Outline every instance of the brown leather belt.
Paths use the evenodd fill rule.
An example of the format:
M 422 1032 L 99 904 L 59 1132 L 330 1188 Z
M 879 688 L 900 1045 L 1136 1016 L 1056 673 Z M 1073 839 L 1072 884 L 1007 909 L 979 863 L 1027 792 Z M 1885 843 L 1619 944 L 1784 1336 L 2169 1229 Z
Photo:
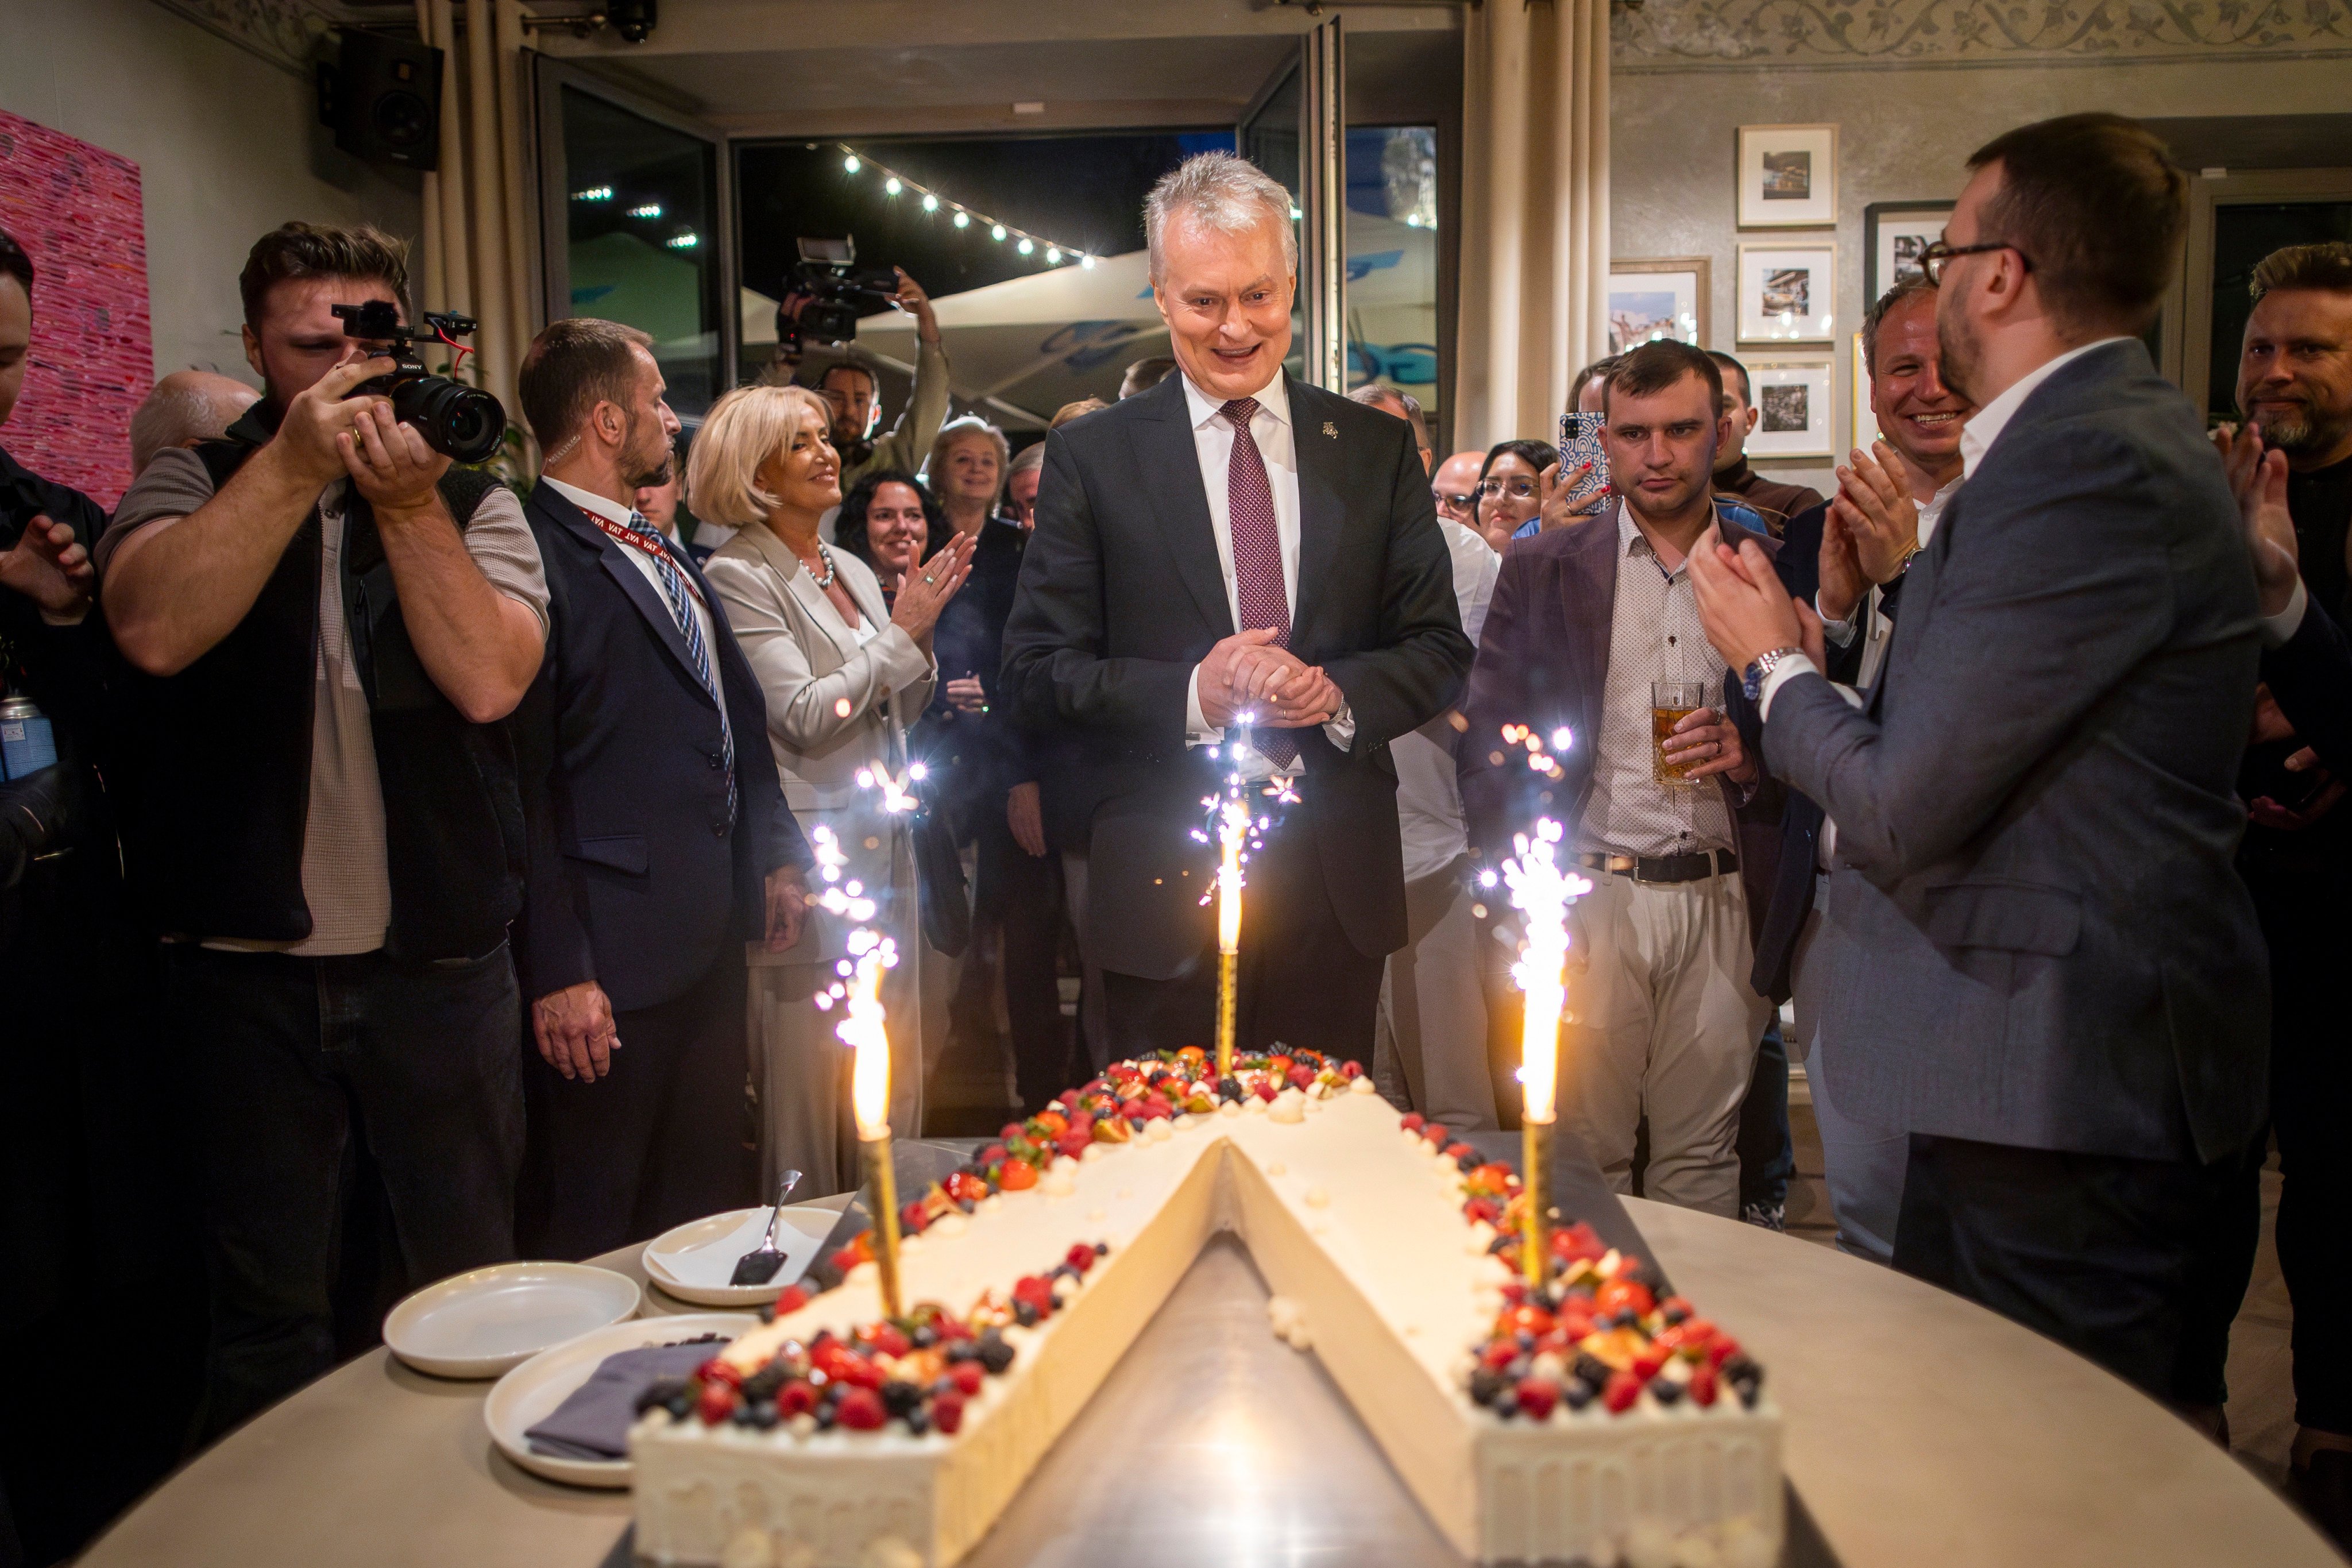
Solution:
M 1728 850 L 1715 850 L 1661 857 L 1641 857 L 1578 851 L 1572 858 L 1585 868 L 1627 877 L 1639 883 L 1675 884 L 1702 879 L 1717 874 L 1736 873 L 1738 863 L 1736 854 Z

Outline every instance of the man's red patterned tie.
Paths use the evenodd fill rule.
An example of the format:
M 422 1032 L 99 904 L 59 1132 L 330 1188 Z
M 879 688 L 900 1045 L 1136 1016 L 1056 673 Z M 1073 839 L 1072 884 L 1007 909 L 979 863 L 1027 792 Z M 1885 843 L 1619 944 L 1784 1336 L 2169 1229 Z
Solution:
M 1253 434 L 1252 421 L 1260 405 L 1252 398 L 1226 402 L 1223 410 L 1235 434 L 1228 472 L 1228 516 L 1242 630 L 1274 628 L 1276 645 L 1288 647 L 1291 626 L 1280 540 L 1268 474 Z M 1253 731 L 1255 748 L 1279 768 L 1294 764 L 1299 749 L 1294 731 L 1270 728 Z

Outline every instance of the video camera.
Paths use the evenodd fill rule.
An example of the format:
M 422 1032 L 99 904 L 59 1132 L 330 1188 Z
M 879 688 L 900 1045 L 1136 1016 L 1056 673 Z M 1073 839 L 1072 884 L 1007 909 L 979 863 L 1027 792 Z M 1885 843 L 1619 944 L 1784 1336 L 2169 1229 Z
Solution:
M 417 342 L 436 342 L 457 350 L 460 356 L 471 351 L 455 341 L 476 331 L 478 322 L 459 313 L 424 313 L 425 329 L 410 329 L 402 324 L 397 308 L 388 301 L 375 300 L 357 305 L 335 304 L 331 312 L 344 322 L 347 338 L 386 346 L 377 352 L 394 360 L 395 370 L 358 385 L 350 395 L 382 395 L 391 400 L 397 419 L 416 428 L 429 447 L 460 463 L 480 463 L 499 451 L 508 423 L 503 406 L 492 394 L 425 371 L 411 345 Z
M 790 275 L 776 312 L 779 351 L 795 356 L 805 343 L 841 344 L 855 341 L 859 316 L 895 298 L 900 287 L 893 268 L 858 268 L 855 264 L 855 239 L 814 239 L 803 237 L 798 240 L 800 261 Z

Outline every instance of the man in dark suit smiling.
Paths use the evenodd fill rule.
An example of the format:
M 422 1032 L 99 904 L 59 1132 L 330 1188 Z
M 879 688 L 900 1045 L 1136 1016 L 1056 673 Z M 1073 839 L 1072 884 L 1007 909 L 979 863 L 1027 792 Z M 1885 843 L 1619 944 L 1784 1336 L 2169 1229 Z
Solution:
M 1425 473 L 1403 423 L 1284 375 L 1297 258 L 1287 192 L 1242 159 L 1214 153 L 1192 159 L 1155 187 L 1146 210 L 1155 300 L 1169 325 L 1180 374 L 1050 435 L 1034 531 L 1005 639 L 1004 685 L 1027 714 L 1057 715 L 1078 731 L 1092 837 L 1087 940 L 1103 968 L 1113 1054 L 1210 1042 L 1215 1001 L 1209 856 L 1193 838 L 1203 800 L 1227 773 L 1295 776 L 1299 800 L 1274 827 L 1249 869 L 1236 1037 L 1244 1048 L 1276 1040 L 1368 1061 L 1382 963 L 1406 934 L 1402 860 L 1389 741 L 1435 716 L 1456 689 L 1470 662 Z

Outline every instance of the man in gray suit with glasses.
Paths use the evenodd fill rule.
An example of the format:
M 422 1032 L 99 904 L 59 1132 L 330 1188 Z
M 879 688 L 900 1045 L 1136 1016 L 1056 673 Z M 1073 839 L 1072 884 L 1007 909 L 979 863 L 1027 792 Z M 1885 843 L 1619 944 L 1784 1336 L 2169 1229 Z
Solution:
M 2186 182 L 2147 131 L 2115 115 L 2078 115 L 2014 130 L 1979 151 L 1942 243 L 1931 248 L 1944 377 L 1979 406 L 1962 440 L 1967 478 L 1928 546 L 1913 560 L 1886 666 L 1858 710 L 1820 676 L 1819 624 L 1788 597 L 1759 554 L 1693 558 L 1707 633 L 1762 706 L 1767 766 L 1822 805 L 1841 829 L 1823 928 L 1822 1069 L 1842 1106 L 1912 1132 L 1893 1262 L 2065 1342 L 2158 1397 L 2218 1427 L 2229 1314 L 2197 1249 L 2231 1195 L 2229 1174 L 2265 1119 L 2267 963 L 2249 897 L 2231 867 L 2245 813 L 2232 793 L 2257 676 L 2259 608 L 2231 493 L 2189 401 L 2155 374 L 2137 335 L 2153 317 L 2182 243 Z

